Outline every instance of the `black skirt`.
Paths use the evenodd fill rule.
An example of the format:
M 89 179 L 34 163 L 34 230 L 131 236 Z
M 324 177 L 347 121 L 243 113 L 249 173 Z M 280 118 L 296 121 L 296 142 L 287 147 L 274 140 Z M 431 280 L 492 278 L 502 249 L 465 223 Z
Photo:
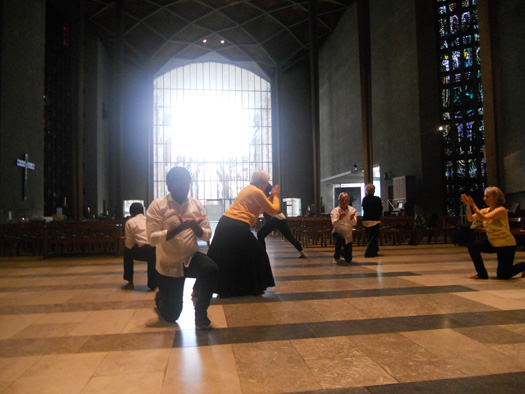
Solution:
M 262 294 L 267 288 L 275 285 L 268 255 L 263 247 L 251 231 L 248 223 L 223 216 L 218 223 L 213 239 L 208 252 L 208 256 L 215 261 L 219 269 L 219 276 L 218 293 L 221 298 Z

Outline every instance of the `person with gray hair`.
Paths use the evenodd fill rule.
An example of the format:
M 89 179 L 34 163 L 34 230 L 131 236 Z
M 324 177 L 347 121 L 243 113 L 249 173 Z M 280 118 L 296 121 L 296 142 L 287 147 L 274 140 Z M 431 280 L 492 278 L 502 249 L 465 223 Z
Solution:
M 362 199 L 363 217 L 363 224 L 365 228 L 367 240 L 367 245 L 364 256 L 366 258 L 376 257 L 379 255 L 378 238 L 381 223 L 380 219 L 383 212 L 383 207 L 381 199 L 378 197 L 374 196 L 375 192 L 375 187 L 372 183 L 366 184 L 366 196 Z
M 467 220 L 470 222 L 477 220 L 482 221 L 487 235 L 487 239 L 474 241 L 467 245 L 468 250 L 475 267 L 477 274 L 468 277 L 471 279 L 488 279 L 488 274 L 484 265 L 481 253 L 496 253 L 498 262 L 497 269 L 497 277 L 500 279 L 508 279 L 520 273 L 525 277 L 525 262 L 521 262 L 513 266 L 516 248 L 516 241 L 510 230 L 507 211 L 504 206 L 505 201 L 505 197 L 503 193 L 499 188 L 492 186 L 485 189 L 484 196 L 484 200 L 488 207 L 480 210 L 476 205 L 473 198 L 465 194 L 461 194 L 461 200 L 467 207 Z
M 268 185 L 270 176 L 266 171 L 260 170 L 254 172 L 251 178 L 251 184 L 241 190 L 233 203 L 219 221 L 207 255 L 216 262 L 219 268 L 219 282 L 217 292 L 220 298 L 253 295 L 262 295 L 267 288 L 275 285 L 269 259 L 265 249 L 251 231 L 261 213 L 266 212 L 273 216 L 279 213 L 279 185 L 274 186 L 267 198 L 264 191 Z M 198 291 L 198 287 L 193 290 Z
M 357 223 L 357 213 L 356 209 L 349 205 L 349 197 L 347 193 L 343 192 L 339 194 L 339 206 L 333 209 L 331 213 L 331 220 L 333 227 L 332 234 L 335 244 L 333 264 L 339 264 L 341 255 L 342 255 L 346 263 L 350 263 L 352 260 L 353 228 Z

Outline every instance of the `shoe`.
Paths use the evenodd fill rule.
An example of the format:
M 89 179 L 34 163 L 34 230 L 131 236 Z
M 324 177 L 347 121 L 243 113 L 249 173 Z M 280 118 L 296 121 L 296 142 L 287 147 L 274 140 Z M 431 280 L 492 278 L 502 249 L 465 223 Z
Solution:
M 122 290 L 134 290 L 134 286 L 132 282 L 129 282 L 129 283 L 121 287 Z
M 489 278 L 482 278 L 478 276 L 480 275 L 475 274 L 477 275 L 468 276 L 468 279 L 479 280 L 485 280 Z
M 334 258 L 332 262 L 332 263 L 336 265 L 339 264 L 339 260 Z
M 213 327 L 210 320 L 206 317 L 207 318 L 200 319 L 196 319 L 195 324 L 197 329 L 200 330 L 206 330 L 213 329 Z

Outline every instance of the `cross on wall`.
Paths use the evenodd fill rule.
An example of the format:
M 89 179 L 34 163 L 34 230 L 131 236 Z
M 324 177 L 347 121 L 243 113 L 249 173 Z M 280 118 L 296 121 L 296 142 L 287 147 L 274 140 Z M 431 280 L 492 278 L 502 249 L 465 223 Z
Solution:
M 27 184 L 27 180 L 28 170 L 34 170 L 35 168 L 35 164 L 28 161 L 28 153 L 25 153 L 24 157 L 25 159 L 23 160 L 17 159 L 16 164 L 18 166 L 24 168 L 23 189 L 23 200 L 27 200 L 27 193 L 28 189 Z

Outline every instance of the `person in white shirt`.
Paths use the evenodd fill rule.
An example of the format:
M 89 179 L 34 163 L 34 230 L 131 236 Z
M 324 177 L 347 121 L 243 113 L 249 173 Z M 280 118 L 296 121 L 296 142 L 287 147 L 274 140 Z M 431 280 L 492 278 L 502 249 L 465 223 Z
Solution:
M 183 305 L 183 293 L 185 277 L 198 278 L 200 285 L 200 291 L 195 304 L 195 323 L 198 329 L 207 329 L 212 327 L 207 315 L 207 310 L 216 287 L 219 272 L 216 263 L 205 254 L 199 251 L 198 239 L 209 242 L 212 231 L 203 206 L 198 200 L 188 196 L 191 182 L 191 175 L 184 167 L 174 167 L 168 173 L 166 179 L 167 187 L 170 192 L 167 196 L 156 199 L 150 205 L 147 211 L 147 236 L 150 244 L 156 246 L 156 267 L 158 274 L 158 291 L 155 299 L 157 312 L 161 318 L 171 323 L 175 322 L 180 316 Z
M 333 263 L 338 265 L 341 256 L 341 254 L 347 264 L 352 261 L 352 248 L 353 236 L 352 234 L 353 228 L 357 223 L 357 211 L 352 206 L 348 205 L 349 199 L 348 194 L 343 192 L 339 196 L 339 201 L 340 205 L 332 210 L 331 215 L 331 220 L 333 227 L 332 234 L 335 244 L 335 249 Z
M 147 285 L 152 291 L 157 288 L 156 256 L 155 248 L 150 245 L 147 238 L 146 229 L 146 218 L 144 215 L 144 209 L 142 203 L 133 203 L 130 207 L 130 212 L 131 218 L 125 223 L 125 247 L 123 259 L 124 271 L 123 278 L 129 282 L 120 288 L 124 290 L 134 290 L 134 260 L 143 261 L 147 261 Z

